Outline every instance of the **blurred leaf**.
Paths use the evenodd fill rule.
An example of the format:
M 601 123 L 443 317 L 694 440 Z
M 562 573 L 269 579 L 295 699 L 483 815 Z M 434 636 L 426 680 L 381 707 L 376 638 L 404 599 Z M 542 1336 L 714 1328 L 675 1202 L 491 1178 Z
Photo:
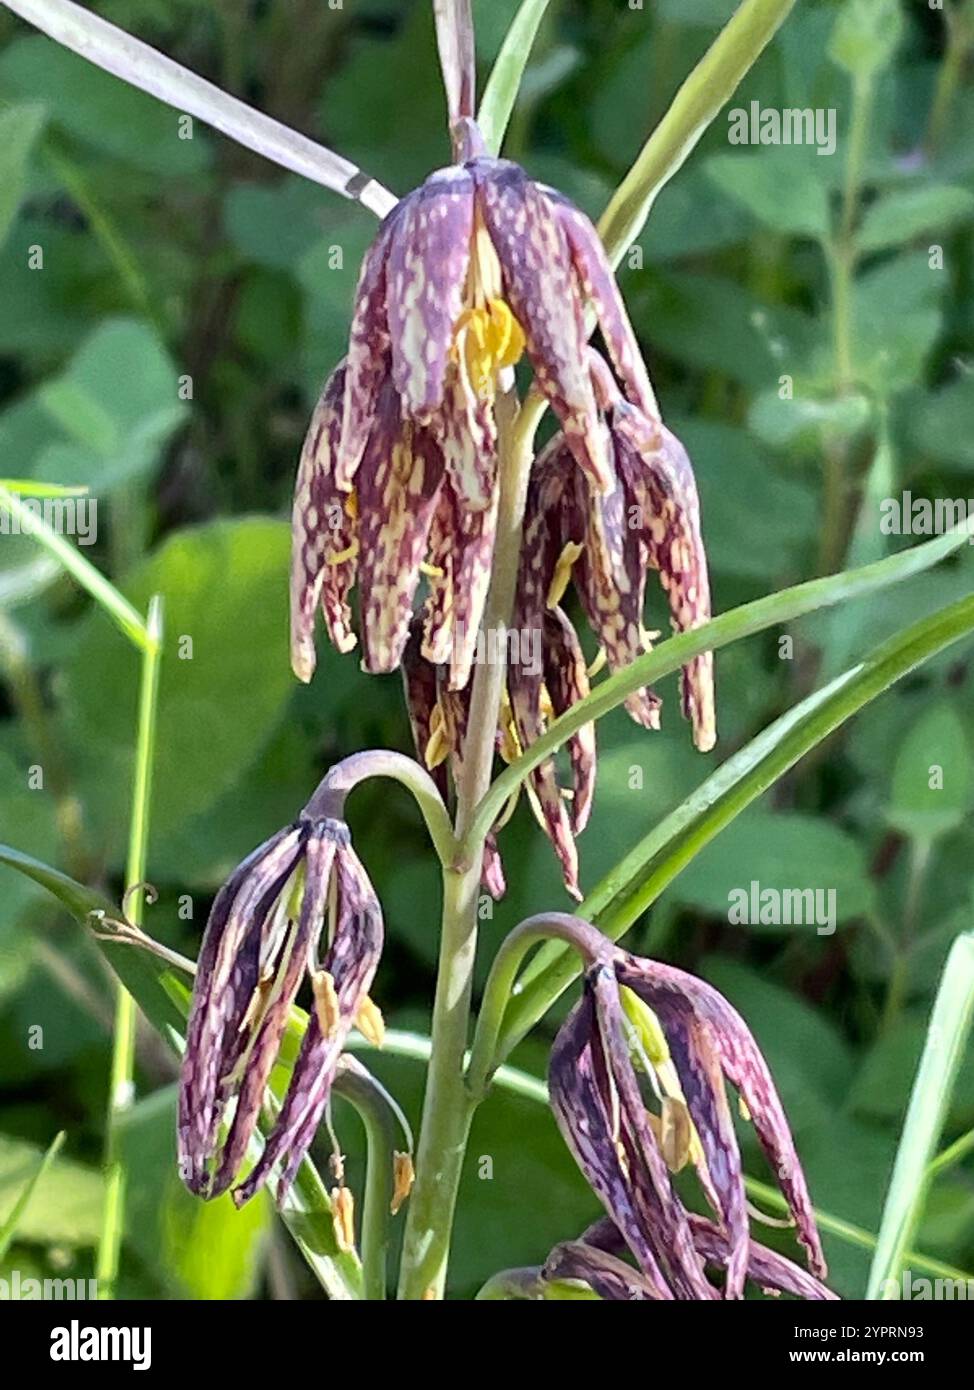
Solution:
M 287 655 L 287 581 L 289 530 L 285 523 L 259 517 L 217 522 L 173 534 L 123 586 L 128 597 L 143 610 L 153 592 L 166 595 L 167 641 L 162 663 L 152 821 L 154 837 L 164 838 L 186 819 L 214 805 L 258 755 L 278 723 L 294 684 Z M 136 691 L 134 657 L 99 613 L 90 615 L 79 627 L 77 646 L 62 672 L 77 746 L 86 750 L 85 796 L 119 859 L 125 838 L 117 816 L 130 786 Z
M 45 119 L 44 106 L 34 103 L 26 103 L 0 112 L 0 246 L 2 246 L 18 208 L 25 189 L 25 166 Z
M 894 764 L 890 804 L 887 809 L 887 820 L 903 833 L 922 840 L 929 840 L 950 831 L 964 821 L 971 799 L 971 752 L 962 722 L 952 704 L 941 702 L 925 711 L 903 737 Z
M 728 196 L 741 204 L 766 227 L 784 234 L 824 238 L 829 229 L 829 213 L 825 184 L 814 176 L 818 166 L 814 161 L 796 155 L 792 149 L 774 148 L 755 154 L 728 153 L 711 156 L 706 162 L 705 169 L 712 182 Z
M 319 187 L 295 176 L 288 176 L 275 185 L 239 183 L 231 187 L 224 204 L 224 225 L 231 242 L 248 258 L 269 269 L 293 270 L 300 258 L 333 227 L 337 227 L 349 221 L 349 214 Z
M 917 410 L 911 414 L 908 424 L 911 441 L 918 450 L 959 467 L 974 468 L 974 383 L 969 379 L 961 379 L 923 397 Z
M 902 35 L 903 27 L 902 11 L 898 0 L 846 0 L 837 16 L 829 45 L 829 54 L 836 63 L 854 76 L 867 78 L 889 64 Z
M 49 1244 L 62 1243 L 71 1246 L 91 1246 L 96 1244 L 100 1235 L 103 1194 L 102 1175 L 72 1160 L 60 1157 L 38 1174 L 45 1157 L 44 1150 L 0 1133 L 0 1227 L 16 1206 L 25 1183 L 37 1174 L 37 1181 L 30 1201 L 18 1217 L 17 1236 L 19 1241 Z
M 550 0 L 523 0 L 508 30 L 484 90 L 478 113 L 478 119 L 488 150 L 495 155 L 499 153 L 537 32 Z
M 930 267 L 926 253 L 907 253 L 860 275 L 854 283 L 852 313 L 855 369 L 861 381 L 883 398 L 912 383 L 919 375 L 941 329 L 942 317 L 940 302 L 945 286 L 944 273 Z
M 139 1102 L 126 1116 L 120 1145 L 131 1177 L 127 1189 L 126 1227 L 129 1241 L 177 1297 L 211 1300 L 250 1298 L 255 1291 L 262 1251 L 272 1220 L 272 1204 L 265 1190 L 238 1211 L 229 1193 L 207 1203 L 192 1196 L 178 1179 L 176 1159 L 176 1086 L 170 1086 Z
M 748 417 L 748 425 L 765 443 L 779 448 L 800 441 L 819 444 L 823 436 L 852 436 L 862 430 L 871 418 L 870 402 L 862 394 L 822 400 L 799 396 L 783 399 L 776 390 L 769 390 L 756 397 L 751 406 Z
M 38 398 L 45 410 L 73 442 L 49 447 L 41 453 L 34 470 L 39 478 L 85 484 L 95 492 L 111 488 L 147 472 L 157 464 L 161 448 L 188 413 L 187 404 L 179 398 L 175 367 L 152 328 L 133 320 L 108 320 L 99 325 L 82 345 L 63 375 L 39 388 Z
M 28 1179 L 18 1198 L 4 1219 L 0 1223 L 0 1261 L 4 1258 L 21 1225 L 25 1211 L 38 1185 L 45 1175 L 62 1147 L 66 1136 L 64 1131 L 60 1131 L 55 1137 L 48 1149 L 42 1155 L 34 1172 Z
M 904 243 L 928 230 L 939 237 L 957 222 L 969 218 L 974 208 L 974 194 L 961 187 L 948 185 L 928 185 L 898 191 L 885 195 L 867 209 L 856 237 L 860 252 L 869 252 Z
M 831 822 L 798 812 L 774 813 L 755 809 L 741 816 L 698 855 L 677 880 L 671 892 L 682 902 L 727 918 L 731 892 L 738 890 L 748 892 L 751 881 L 759 882 L 760 890 L 773 889 L 779 894 L 787 889 L 833 891 L 837 921 L 842 923 L 868 912 L 874 899 L 863 849 L 853 838 Z M 751 931 L 797 931 L 813 936 L 819 924 L 767 925 L 752 920 L 748 923 Z
M 895 1026 L 881 1035 L 866 1053 L 847 1095 L 847 1105 L 852 1112 L 877 1120 L 894 1123 L 898 1129 L 908 1105 L 912 1083 L 922 1053 L 928 1025 L 928 1012 L 912 1009 L 896 1020 Z M 960 1128 L 974 1121 L 974 1044 L 969 1040 L 950 1104 L 950 1115 Z
M 179 114 L 40 34 L 15 38 L 0 55 L 0 89 L 44 102 L 54 122 L 100 152 L 156 175 L 198 175 L 208 164 L 209 146 L 197 128 L 192 139 L 179 138 Z

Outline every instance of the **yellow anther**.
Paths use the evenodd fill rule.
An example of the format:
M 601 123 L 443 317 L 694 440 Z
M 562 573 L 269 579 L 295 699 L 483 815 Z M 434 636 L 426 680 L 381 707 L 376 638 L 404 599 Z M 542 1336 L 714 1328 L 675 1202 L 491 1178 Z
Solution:
M 357 539 L 348 547 L 341 551 L 332 553 L 327 557 L 327 561 L 330 566 L 337 566 L 345 562 L 356 558 L 359 552 L 359 543 Z
M 441 706 L 437 703 L 432 712 L 430 723 L 430 734 L 424 752 L 424 760 L 428 769 L 432 770 L 443 763 L 449 755 L 451 748 L 451 744 Z
M 607 664 L 608 658 L 604 647 L 600 647 L 594 659 L 587 669 L 587 676 L 591 678 L 599 674 L 604 669 Z
M 396 1215 L 410 1194 L 415 1176 L 414 1166 L 411 1154 L 396 1151 L 393 1158 L 394 1186 L 390 1207 L 391 1215 Z
M 330 972 L 322 969 L 313 972 L 311 977 L 313 996 L 316 1014 L 321 1032 L 324 1038 L 330 1038 L 338 1028 L 340 1021 L 340 1008 L 333 977 Z
M 428 577 L 439 579 L 445 577 L 445 571 L 440 567 L 436 566 L 424 561 L 419 566 L 420 572 Z
M 743 1097 L 739 1095 L 738 1100 L 738 1107 L 741 1118 L 746 1122 L 751 1121 L 751 1115 L 748 1107 Z
M 690 1159 L 693 1142 L 693 1127 L 686 1104 L 678 1098 L 667 1096 L 662 1100 L 660 1117 L 650 1116 L 650 1123 L 658 1140 L 661 1152 L 670 1171 L 676 1173 L 680 1172 Z
M 467 378 L 474 392 L 481 397 L 492 397 L 495 378 L 500 370 L 512 366 L 520 359 L 525 349 L 525 337 L 520 326 L 507 303 L 500 298 L 491 298 L 482 306 L 465 309 L 458 318 L 454 329 L 455 353 L 458 359 L 462 356 Z
M 355 1249 L 354 1213 L 354 1198 L 351 1190 L 344 1186 L 332 1188 L 330 1195 L 332 1207 L 332 1221 L 336 1242 L 341 1252 L 348 1253 Z
M 359 1008 L 355 1018 L 355 1024 L 361 1034 L 374 1046 L 380 1049 L 383 1045 L 385 1038 L 385 1027 L 382 1013 L 369 996 L 365 996 Z
M 358 497 L 357 493 L 354 489 L 348 493 L 344 506 L 344 510 L 351 520 L 357 520 L 359 514 Z
M 548 608 L 554 608 L 561 600 L 567 588 L 570 579 L 573 566 L 584 552 L 584 546 L 570 541 L 564 546 L 556 564 L 555 570 L 549 587 L 546 602 Z

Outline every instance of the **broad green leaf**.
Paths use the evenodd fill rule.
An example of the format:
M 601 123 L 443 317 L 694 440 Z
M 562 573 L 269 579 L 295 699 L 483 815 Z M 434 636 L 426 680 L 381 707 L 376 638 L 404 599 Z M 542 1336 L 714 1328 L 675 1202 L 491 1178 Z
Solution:
M 122 586 L 135 605 L 144 610 L 151 594 L 165 594 L 167 639 L 162 662 L 152 816 L 154 838 L 165 838 L 190 817 L 214 805 L 254 761 L 277 726 L 294 686 L 287 655 L 287 580 L 289 531 L 285 523 L 262 518 L 220 521 L 173 534 Z M 65 665 L 63 676 L 77 745 L 87 751 L 83 782 L 87 803 L 110 838 L 114 855 L 119 858 L 124 840 L 117 816 L 130 786 L 132 761 L 131 734 L 135 719 L 135 668 L 133 655 L 96 613 L 80 624 L 77 648 Z
M 21 1242 L 50 1244 L 61 1243 L 70 1246 L 93 1246 L 99 1239 L 104 1182 L 101 1174 L 73 1160 L 58 1156 L 51 1164 L 44 1164 L 44 1151 L 19 1139 L 0 1134 L 0 1228 L 17 1208 L 25 1184 L 36 1178 L 31 1199 L 17 1215 L 16 1239 Z
M 125 1118 L 121 1139 L 122 1154 L 130 1175 L 126 1196 L 126 1228 L 129 1241 L 144 1262 L 155 1269 L 174 1296 L 198 1299 L 243 1299 L 253 1295 L 259 1272 L 262 1250 L 270 1228 L 273 1204 L 265 1191 L 238 1211 L 228 1193 L 208 1203 L 194 1198 L 179 1181 L 176 1164 L 176 1087 L 166 1087 L 136 1104 Z
M 43 125 L 45 117 L 44 107 L 36 103 L 26 103 L 0 111 L 0 248 L 2 246 L 16 213 L 25 189 L 25 169 L 30 153 Z
M 941 702 L 927 710 L 905 733 L 895 759 L 887 818 L 894 827 L 918 840 L 931 840 L 952 830 L 964 821 L 971 803 L 971 751 L 963 723 L 951 703 Z
M 757 154 L 726 153 L 712 156 L 705 165 L 709 178 L 724 194 L 740 203 L 767 228 L 785 234 L 824 238 L 829 229 L 829 213 L 826 184 L 815 177 L 816 166 L 810 159 L 789 149 L 769 149 Z
M 871 407 L 866 397 L 857 394 L 831 399 L 815 399 L 799 395 L 782 398 L 776 389 L 760 394 L 752 403 L 748 416 L 749 427 L 767 444 L 780 448 L 799 442 L 820 447 L 822 438 L 847 437 L 859 433 L 870 420 Z
M 901 1296 L 899 1278 L 905 1255 L 920 1218 L 928 1183 L 927 1170 L 939 1138 L 969 1034 L 974 1003 L 974 934 L 968 932 L 957 938 L 950 953 L 930 1019 L 923 1054 L 918 1068 L 887 1195 L 866 1294 L 869 1299 L 897 1299 Z
M 941 303 L 946 283 L 943 273 L 930 269 L 927 253 L 903 254 L 860 275 L 854 283 L 852 310 L 854 362 L 859 379 L 883 398 L 913 383 L 920 373 L 941 329 L 942 317 Z
M 95 491 L 107 490 L 155 468 L 165 443 L 189 412 L 180 396 L 176 369 L 152 328 L 133 320 L 110 320 L 98 326 L 80 348 L 64 374 L 39 388 L 40 403 L 71 443 L 50 446 L 39 456 L 34 471 L 39 478 L 85 484 Z
M 831 934 L 838 924 L 861 916 L 872 908 L 873 894 L 864 852 L 859 843 L 831 822 L 798 812 L 782 813 L 754 810 L 737 819 L 683 871 L 671 891 L 679 901 L 720 916 L 756 932 L 795 932 L 802 935 Z M 784 914 L 796 920 L 782 922 Z
M 869 252 L 908 242 L 929 229 L 938 239 L 958 222 L 969 218 L 974 210 L 974 194 L 962 187 L 949 185 L 928 185 L 893 192 L 885 195 L 867 209 L 855 239 L 861 252 Z
M 40 34 L 15 38 L 0 56 L 0 89 L 43 102 L 54 122 L 104 155 L 109 155 L 146 172 L 164 176 L 199 175 L 210 161 L 206 134 L 197 129 L 191 139 L 180 138 L 178 112 L 169 109 Z
M 848 1092 L 847 1103 L 851 1111 L 870 1119 L 898 1124 L 909 1103 L 912 1082 L 923 1051 L 929 1022 L 926 1011 L 912 1008 L 896 1019 L 895 1026 L 879 1036 L 866 1053 Z M 969 1039 L 950 1103 L 950 1117 L 961 1128 L 974 1122 L 974 1043 Z
M 908 426 L 911 441 L 918 450 L 946 463 L 969 469 L 974 468 L 974 380 L 969 376 L 963 376 L 933 393 L 924 395 L 917 410 L 911 414 Z M 969 503 L 969 510 L 974 512 L 974 504 Z
M 44 1177 L 62 1147 L 66 1136 L 65 1132 L 61 1131 L 41 1157 L 34 1171 L 28 1179 L 12 1207 L 7 1214 L 0 1222 L 0 1261 L 4 1258 L 21 1225 L 25 1212 L 38 1185 Z
M 907 630 L 776 721 L 726 762 L 624 858 L 584 901 L 579 914 L 595 921 L 614 940 L 623 934 L 705 845 L 797 761 L 884 689 L 935 653 L 974 631 L 974 600 L 968 598 Z M 571 951 L 559 945 L 542 948 L 523 974 L 521 991 L 508 1007 L 503 1030 L 505 1052 L 533 1026 L 578 973 Z

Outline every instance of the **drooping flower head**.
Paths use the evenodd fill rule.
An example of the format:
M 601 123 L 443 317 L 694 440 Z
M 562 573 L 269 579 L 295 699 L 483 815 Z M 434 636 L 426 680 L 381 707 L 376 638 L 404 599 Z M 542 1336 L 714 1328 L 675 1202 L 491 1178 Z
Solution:
M 688 1299 L 741 1298 L 748 1272 L 770 1287 L 785 1276 L 751 1240 L 741 1161 L 726 1090 L 729 1081 L 736 1089 L 786 1199 L 813 1276 L 824 1279 L 826 1268 L 808 1191 L 783 1110 L 767 1065 L 746 1025 L 727 1000 L 706 983 L 682 971 L 597 942 L 584 981 L 582 998 L 558 1034 L 551 1056 L 549 1086 L 555 1118 L 578 1163 L 639 1270 L 641 1297 Z M 717 1225 L 695 1218 L 685 1207 L 670 1177 L 688 1162 L 693 1162 Z M 719 1265 L 724 1275 L 723 1292 L 708 1277 L 707 1266 Z M 606 1277 L 622 1277 L 611 1266 Z
M 495 396 L 510 383 L 512 366 L 526 351 L 538 383 L 559 418 L 566 446 L 596 493 L 612 491 L 614 478 L 589 363 L 586 310 L 594 311 L 626 397 L 652 415 L 656 404 L 618 289 L 595 229 L 584 215 L 560 195 L 532 181 L 517 164 L 483 155 L 474 126 L 468 122 L 466 161 L 434 173 L 388 215 L 363 263 L 346 358 L 326 385 L 305 441 L 295 494 L 292 575 L 292 662 L 299 677 L 308 681 L 315 667 L 314 620 L 320 602 L 332 641 L 345 652 L 355 643 L 347 595 L 357 583 L 364 667 L 377 673 L 393 670 L 401 660 L 421 574 L 427 579 L 421 652 L 436 665 L 447 665 L 452 690 L 467 684 L 490 572 L 498 498 Z
M 279 1161 L 278 1202 L 286 1195 L 325 1111 L 344 1042 L 353 1023 L 375 1040 L 381 1037 L 382 1021 L 368 994 L 382 950 L 382 911 L 341 819 L 317 811 L 313 800 L 296 822 L 260 846 L 234 872 L 214 900 L 199 957 L 181 1078 L 178 1119 L 179 1170 L 189 1189 L 203 1197 L 216 1197 L 235 1182 L 255 1131 L 270 1074 L 279 1053 L 289 1014 L 303 979 L 310 978 L 315 1003 L 283 1104 L 257 1165 L 233 1194 L 238 1204 L 255 1194 Z

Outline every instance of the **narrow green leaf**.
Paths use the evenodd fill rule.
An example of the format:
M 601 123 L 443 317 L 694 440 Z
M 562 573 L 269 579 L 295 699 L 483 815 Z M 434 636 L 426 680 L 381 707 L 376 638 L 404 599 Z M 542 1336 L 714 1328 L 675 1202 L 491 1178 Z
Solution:
M 883 690 L 927 659 L 974 630 L 974 598 L 967 598 L 916 624 L 878 648 L 862 662 L 782 716 L 726 762 L 631 851 L 599 884 L 578 910 L 580 915 L 596 922 L 611 939 L 618 939 L 712 838 L 807 753 Z M 539 951 L 520 979 L 520 990 L 506 1011 L 498 1057 L 505 1057 L 579 974 L 574 957 L 563 945 L 553 943 Z
M 496 59 L 483 94 L 478 114 L 478 122 L 488 149 L 494 155 L 499 154 L 534 41 L 550 0 L 524 0 L 512 22 Z
M 882 1300 L 901 1298 L 900 1278 L 908 1246 L 919 1220 L 929 1184 L 928 1167 L 938 1141 L 974 1013 L 974 933 L 968 931 L 956 939 L 948 957 L 930 1021 L 924 1050 L 917 1072 L 887 1196 L 866 1294 L 867 1299 Z
M 24 1187 L 8 1214 L 0 1224 L 0 1261 L 4 1258 L 17 1232 L 20 1221 L 37 1186 L 48 1170 L 62 1147 L 66 1137 L 66 1132 L 62 1131 L 57 1134 L 49 1147 L 40 1160 L 34 1172 Z
M 561 717 L 496 779 L 478 806 L 465 844 L 477 843 L 487 833 L 508 800 L 532 770 L 546 760 L 586 723 L 600 719 L 642 686 L 650 685 L 704 651 L 714 650 L 755 633 L 825 607 L 861 597 L 908 578 L 938 562 L 970 538 L 974 524 L 967 522 L 938 538 L 871 564 L 789 588 L 724 613 L 701 627 L 673 637 L 606 680 Z

